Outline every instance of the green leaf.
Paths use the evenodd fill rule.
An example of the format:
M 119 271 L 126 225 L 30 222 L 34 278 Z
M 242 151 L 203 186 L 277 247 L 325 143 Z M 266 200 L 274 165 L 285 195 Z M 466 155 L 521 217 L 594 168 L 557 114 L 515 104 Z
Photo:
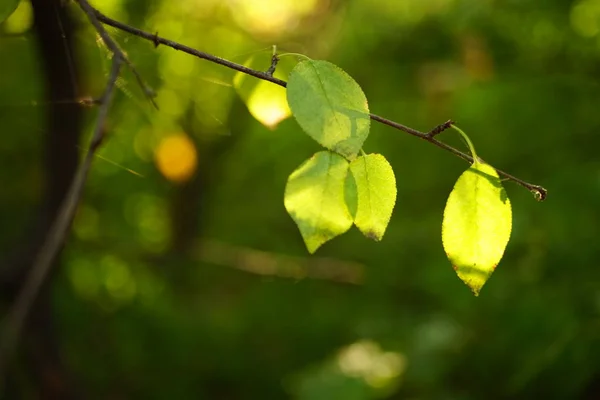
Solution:
M 347 231 L 352 225 L 353 221 L 344 200 L 344 189 L 349 163 L 342 157 L 332 152 L 324 151 L 315 154 L 298 168 L 289 176 L 285 192 L 284 200 L 285 208 L 298 226 L 307 248 L 310 253 L 314 253 L 322 244 Z
M 19 0 L 3 0 L 1 1 L 0 2 L 0 24 L 10 16 L 17 8 L 19 4 Z
M 511 234 L 512 215 L 510 202 L 495 169 L 488 165 L 480 162 L 476 162 L 459 177 L 448 199 L 444 213 L 442 228 L 442 239 L 444 248 L 448 257 L 461 280 L 468 285 L 477 297 L 479 291 L 495 269 L 502 257 Z
M 349 159 L 356 157 L 369 133 L 370 119 L 367 100 L 361 88 L 350 76 L 337 66 L 325 61 L 306 60 L 299 63 L 290 73 L 287 88 L 287 100 L 294 116 L 299 124 L 305 132 L 323 146 L 344 156 Z
M 378 241 L 382 239 L 391 216 L 396 200 L 396 184 L 394 172 L 384 156 L 377 154 L 369 154 L 357 158 L 351 162 L 350 167 L 356 186 L 358 197 L 354 223 L 365 236 Z

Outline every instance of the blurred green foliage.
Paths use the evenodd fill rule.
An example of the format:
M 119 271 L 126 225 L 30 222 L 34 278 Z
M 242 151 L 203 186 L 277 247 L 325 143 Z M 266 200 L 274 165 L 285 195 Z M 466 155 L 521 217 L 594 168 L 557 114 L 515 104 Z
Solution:
M 80 386 L 94 398 L 193 399 L 371 399 L 592 398 L 600 380 L 600 211 L 599 105 L 600 90 L 600 0 L 335 0 L 276 1 L 200 0 L 171 1 L 107 0 L 94 3 L 110 17 L 241 64 L 254 54 L 270 54 L 271 46 L 334 62 L 350 74 L 366 93 L 371 111 L 424 131 L 452 117 L 468 132 L 482 158 L 493 165 L 549 189 L 548 200 L 539 204 L 526 189 L 504 182 L 513 206 L 513 232 L 503 260 L 478 299 L 461 283 L 444 255 L 440 238 L 442 211 L 455 181 L 467 165 L 462 161 L 410 136 L 374 123 L 364 151 L 384 153 L 395 171 L 398 189 L 396 207 L 383 241 L 369 242 L 355 229 L 320 248 L 315 256 L 308 256 L 298 230 L 282 205 L 287 175 L 319 147 L 289 118 L 270 130 L 252 118 L 233 86 L 234 71 L 110 29 L 157 94 L 158 112 L 149 105 L 130 72 L 125 70 L 109 119 L 109 135 L 96 160 L 53 287 L 53 306 L 61 353 Z M 0 126 L 3 133 L 0 143 L 0 251 L 8 253 L 27 228 L 43 189 L 44 87 L 26 1 L 0 28 Z M 86 72 L 78 86 L 81 97 L 100 95 L 110 68 L 109 54 L 75 4 L 66 4 L 82 28 L 75 38 L 80 51 L 72 58 Z M 87 110 L 84 146 L 95 121 L 95 109 Z M 441 139 L 462 147 L 455 133 L 445 131 Z

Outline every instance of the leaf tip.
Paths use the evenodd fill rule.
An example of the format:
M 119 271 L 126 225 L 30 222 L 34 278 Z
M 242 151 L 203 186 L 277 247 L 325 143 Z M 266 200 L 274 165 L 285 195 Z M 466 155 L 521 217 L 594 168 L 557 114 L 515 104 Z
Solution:
M 370 239 L 374 240 L 375 241 L 381 241 L 383 236 L 383 234 L 378 234 L 380 233 L 370 230 L 368 231 L 363 232 L 363 235 Z
M 309 253 L 310 254 L 312 255 L 313 254 L 317 251 L 320 246 L 321 245 L 312 245 L 308 243 L 305 243 L 306 246 Z
M 476 298 L 477 297 L 478 297 L 482 288 L 488 279 L 472 279 L 466 280 L 461 277 L 461 279 L 470 289 Z
M 330 233 L 321 232 L 319 233 L 306 235 L 302 233 L 303 240 L 307 249 L 310 254 L 314 254 L 319 248 L 337 236 L 342 233 Z

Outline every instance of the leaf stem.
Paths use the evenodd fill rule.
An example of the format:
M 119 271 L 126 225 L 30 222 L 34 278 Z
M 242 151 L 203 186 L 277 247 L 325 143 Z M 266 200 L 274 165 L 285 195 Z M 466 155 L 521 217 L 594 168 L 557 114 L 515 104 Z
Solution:
M 480 162 L 478 157 L 477 156 L 474 146 L 467 134 L 455 125 L 454 124 L 450 126 L 460 134 L 467 144 L 472 154 L 473 161 L 473 165 Z
M 277 55 L 280 57 L 290 56 L 294 56 L 305 59 L 305 60 L 310 61 L 311 59 L 311 58 L 305 55 L 300 53 L 295 53 L 292 52 L 288 53 L 284 53 Z

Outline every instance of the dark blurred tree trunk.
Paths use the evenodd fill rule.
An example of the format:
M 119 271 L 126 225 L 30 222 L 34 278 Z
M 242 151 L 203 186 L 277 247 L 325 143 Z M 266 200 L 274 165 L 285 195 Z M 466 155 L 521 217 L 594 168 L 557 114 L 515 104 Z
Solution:
M 78 77 L 74 54 L 74 24 L 67 12 L 64 0 L 31 0 L 34 14 L 34 28 L 38 46 L 40 71 L 44 78 L 46 110 L 43 174 L 45 187 L 37 218 L 30 233 L 23 238 L 21 246 L 3 271 L 4 298 L 8 302 L 12 301 L 22 286 L 35 258 L 45 239 L 72 180 L 78 164 L 78 145 L 82 115 L 80 106 L 76 102 Z M 32 311 L 20 341 L 19 362 L 14 359 L 12 371 L 15 377 L 15 365 L 26 367 L 27 381 L 35 386 L 35 390 L 42 399 L 65 399 L 74 398 L 72 383 L 61 361 L 53 321 L 51 302 L 52 273 L 41 291 Z M 19 397 L 22 392 L 10 375 L 7 383 L 8 395 Z
M 582 395 L 581 399 L 586 400 L 591 400 L 600 399 L 600 373 L 597 373 L 587 384 Z
M 189 254 L 202 232 L 205 221 L 209 216 L 205 213 L 211 192 L 222 169 L 222 158 L 227 152 L 232 150 L 240 140 L 243 130 L 234 134 L 222 134 L 212 131 L 202 131 L 195 127 L 195 105 L 191 104 L 180 124 L 182 128 L 194 143 L 196 148 L 198 163 L 194 175 L 187 181 L 177 186 L 171 198 L 171 205 L 172 237 L 170 251 L 183 257 L 189 257 Z

